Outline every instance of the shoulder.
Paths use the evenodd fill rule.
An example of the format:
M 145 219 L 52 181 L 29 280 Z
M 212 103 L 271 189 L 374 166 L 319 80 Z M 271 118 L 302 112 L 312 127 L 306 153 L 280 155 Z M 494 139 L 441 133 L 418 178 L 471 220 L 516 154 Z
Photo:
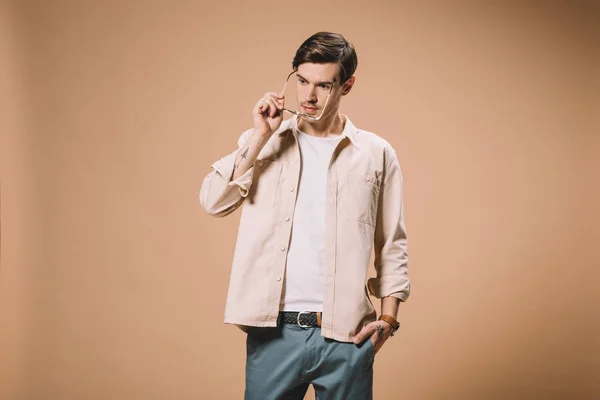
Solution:
M 381 136 L 372 132 L 363 129 L 357 128 L 357 132 L 356 137 L 360 147 L 372 154 L 381 155 L 384 165 L 390 165 L 393 161 L 397 159 L 396 151 L 389 141 L 388 141 Z

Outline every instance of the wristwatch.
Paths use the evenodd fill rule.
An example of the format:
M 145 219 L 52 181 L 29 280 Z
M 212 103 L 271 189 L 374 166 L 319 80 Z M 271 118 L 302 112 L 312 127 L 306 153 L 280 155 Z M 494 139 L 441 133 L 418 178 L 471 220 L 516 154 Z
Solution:
M 392 316 L 383 314 L 379 318 L 379 320 L 382 320 L 388 323 L 392 326 L 392 331 L 391 336 L 395 336 L 394 335 L 399 328 L 400 327 L 400 323 L 394 318 Z

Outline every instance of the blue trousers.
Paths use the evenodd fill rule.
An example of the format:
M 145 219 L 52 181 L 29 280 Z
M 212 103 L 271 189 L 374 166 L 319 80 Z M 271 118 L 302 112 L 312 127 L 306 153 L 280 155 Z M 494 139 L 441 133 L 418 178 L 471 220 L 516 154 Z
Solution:
M 322 337 L 320 328 L 305 328 L 290 324 L 284 324 L 277 327 L 259 328 L 253 327 L 248 331 L 247 342 L 246 379 L 245 400 L 303 400 L 310 384 L 314 387 L 317 400 L 372 400 L 374 349 L 370 338 L 361 344 L 340 342 Z

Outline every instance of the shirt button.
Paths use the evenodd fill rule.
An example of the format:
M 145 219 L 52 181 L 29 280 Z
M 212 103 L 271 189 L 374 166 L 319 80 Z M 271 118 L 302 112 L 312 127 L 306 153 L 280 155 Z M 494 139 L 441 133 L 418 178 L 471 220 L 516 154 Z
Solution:
M 370 180 L 370 177 L 366 177 L 365 180 L 368 182 L 370 182 L 371 178 Z
M 293 192 L 295 190 L 294 187 L 290 187 L 289 190 L 291 192 Z
M 281 281 L 282 278 L 281 277 L 277 277 L 276 279 L 277 281 Z
M 285 246 L 281 246 L 280 249 L 281 251 L 285 251 L 286 247 L 285 249 Z
M 288 216 L 286 216 L 285 219 L 286 223 L 288 221 L 290 221 L 290 217 Z

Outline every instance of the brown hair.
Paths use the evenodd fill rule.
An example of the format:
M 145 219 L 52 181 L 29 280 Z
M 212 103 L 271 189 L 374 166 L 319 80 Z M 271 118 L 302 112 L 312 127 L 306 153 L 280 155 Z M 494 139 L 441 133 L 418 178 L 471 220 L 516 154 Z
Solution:
M 304 63 L 313 63 L 320 64 L 336 62 L 340 65 L 340 83 L 346 82 L 354 73 L 357 67 L 358 62 L 356 52 L 352 44 L 345 39 L 341 34 L 329 32 L 319 32 L 306 39 L 298 49 L 292 63 L 293 69 L 297 70 L 298 66 Z

